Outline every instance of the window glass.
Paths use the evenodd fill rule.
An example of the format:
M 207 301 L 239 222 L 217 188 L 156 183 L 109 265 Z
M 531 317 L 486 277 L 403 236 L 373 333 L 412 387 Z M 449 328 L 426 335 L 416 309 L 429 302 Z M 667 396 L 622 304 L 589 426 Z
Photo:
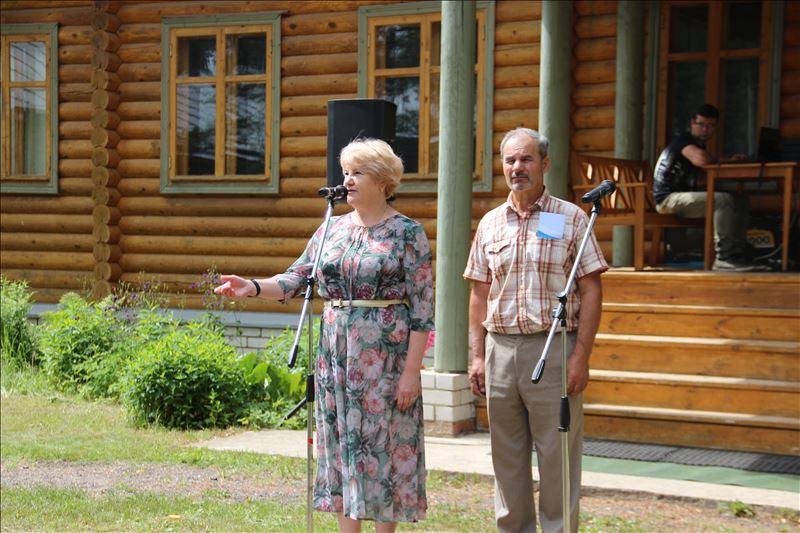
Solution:
M 45 148 L 47 131 L 46 108 L 46 90 L 33 88 L 15 88 L 10 91 L 11 100 L 10 117 L 10 150 L 11 174 L 19 176 L 42 176 L 46 174 L 46 165 L 47 161 Z
M 215 144 L 216 140 L 215 121 L 216 91 L 214 85 L 206 84 L 178 85 L 177 90 L 176 115 L 176 171 L 178 175 L 215 175 Z
M 697 62 L 674 62 L 670 64 L 669 75 L 669 103 L 668 130 L 670 138 L 686 130 L 693 112 L 705 102 L 705 80 L 706 66 L 703 61 Z
M 177 74 L 181 77 L 203 77 L 214 76 L 216 72 L 216 40 L 214 36 L 200 36 L 198 37 L 182 37 L 178 39 L 177 48 Z
M 390 25 L 376 27 L 376 54 L 377 68 L 395 68 L 416 67 L 420 66 L 420 24 L 411 25 Z
M 42 81 L 46 79 L 46 54 L 45 43 L 41 42 L 12 42 L 9 48 L 11 63 L 10 77 L 12 82 Z
M 761 35 L 761 25 L 762 15 L 760 2 L 737 2 L 735 3 L 726 3 L 724 40 L 723 49 L 756 48 L 760 47 Z
M 226 167 L 224 172 L 228 175 L 247 175 L 264 174 L 265 170 L 266 122 L 266 90 L 263 83 L 228 83 L 226 87 L 226 132 L 225 155 Z
M 684 5 L 671 7 L 670 40 L 669 51 L 675 53 L 705 51 L 707 46 L 708 30 L 708 7 L 703 5 L 699 6 Z
M 759 94 L 759 62 L 757 58 L 723 60 L 724 92 L 723 107 L 725 111 L 724 119 L 723 154 L 729 155 L 736 154 L 743 154 L 754 155 L 756 151 L 756 142 L 755 137 L 759 124 L 757 124 L 757 113 Z
M 226 56 L 227 74 L 232 75 L 243 75 L 264 74 L 266 71 L 266 35 L 262 33 L 261 34 L 243 35 L 228 35 L 226 39 Z
M 418 172 L 419 140 L 419 119 L 420 85 L 419 77 L 405 77 L 401 78 L 380 78 L 376 80 L 376 97 L 386 99 L 397 105 L 396 124 L 395 150 L 403 158 L 406 173 L 414 173 Z

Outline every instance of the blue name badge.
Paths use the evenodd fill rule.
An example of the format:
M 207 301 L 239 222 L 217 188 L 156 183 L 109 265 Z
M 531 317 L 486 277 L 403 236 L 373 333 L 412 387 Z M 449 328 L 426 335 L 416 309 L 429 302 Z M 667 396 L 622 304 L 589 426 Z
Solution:
M 539 218 L 539 225 L 536 234 L 538 238 L 555 239 L 559 240 L 563 238 L 565 221 L 565 215 L 556 213 L 541 212 Z

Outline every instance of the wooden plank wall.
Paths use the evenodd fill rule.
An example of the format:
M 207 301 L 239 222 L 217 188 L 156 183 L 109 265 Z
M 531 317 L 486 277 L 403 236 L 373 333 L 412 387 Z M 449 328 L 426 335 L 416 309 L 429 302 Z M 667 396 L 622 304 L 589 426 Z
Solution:
M 782 56 L 781 92 L 780 117 L 781 133 L 784 139 L 800 139 L 800 2 L 784 2 L 784 26 Z
M 85 0 L 54 2 L 4 2 L 0 14 L 3 24 L 58 22 L 58 55 L 59 175 L 59 196 L 27 195 L 3 195 L 0 205 L 0 240 L 2 273 L 12 279 L 27 279 L 36 290 L 35 300 L 41 302 L 55 302 L 65 291 L 92 289 L 93 271 L 96 262 L 93 255 L 93 203 L 91 122 L 92 108 L 91 100 L 92 50 L 91 2 Z

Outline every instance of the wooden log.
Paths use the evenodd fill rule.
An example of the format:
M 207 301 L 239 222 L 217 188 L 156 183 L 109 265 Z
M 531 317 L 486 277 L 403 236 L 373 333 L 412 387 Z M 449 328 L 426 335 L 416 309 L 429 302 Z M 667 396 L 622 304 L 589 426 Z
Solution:
M 47 197 L 25 196 L 4 196 L 2 204 L 3 213 L 6 214 L 16 213 L 20 214 L 31 213 L 40 213 L 52 215 L 70 215 L 85 214 L 91 212 L 93 203 L 89 197 Z
M 44 233 L 24 233 L 4 232 L 0 241 L 0 250 L 38 250 L 43 252 L 54 251 L 87 252 L 91 252 L 94 242 L 92 236 L 88 234 L 66 234 Z
M 94 242 L 113 243 L 111 244 L 118 243 L 121 237 L 121 232 L 118 226 L 99 225 L 92 228 L 92 237 Z
M 59 156 L 63 158 L 74 159 L 82 159 L 91 158 L 92 150 L 92 144 L 90 140 L 63 140 L 59 142 Z
M 122 267 L 116 263 L 101 262 L 96 264 L 93 269 L 93 277 L 97 280 L 119 280 L 123 273 Z
M 161 132 L 160 127 L 160 122 L 155 120 L 147 120 L 137 121 L 126 121 L 120 124 L 116 130 L 121 139 L 146 139 L 159 140 Z
M 782 71 L 795 70 L 800 70 L 800 58 L 797 57 L 800 55 L 800 46 L 785 46 L 782 55 Z
M 232 239 L 227 236 L 143 235 L 123 235 L 119 245 L 124 249 L 126 254 L 193 254 L 222 255 L 256 257 L 298 257 L 306 247 L 311 234 L 307 236 L 299 237 L 239 237 Z
M 800 118 L 794 118 L 790 119 L 782 120 L 780 127 L 781 134 L 784 139 L 800 139 Z
M 80 7 L 67 7 L 59 9 L 43 9 L 31 8 L 30 2 L 25 2 L 26 5 L 15 9 L 8 6 L 9 2 L 4 0 L 3 5 L 2 20 L 3 24 L 40 23 L 54 22 L 64 26 L 76 26 L 84 24 L 90 19 L 91 13 L 91 6 L 87 5 Z
M 313 95 L 293 96 L 287 97 L 283 95 L 281 99 L 281 117 L 298 116 L 318 115 L 327 116 L 327 102 L 331 100 L 353 98 L 352 94 L 342 94 L 338 95 Z
M 331 53 L 353 53 L 358 51 L 357 32 L 342 33 L 314 35 L 286 36 L 282 38 L 282 44 L 281 49 L 282 57 L 286 57 L 300 55 L 309 55 Z
M 221 202 L 215 198 L 182 198 L 144 197 L 140 198 L 123 196 L 118 206 L 126 213 L 125 221 L 130 216 L 142 215 L 159 216 L 230 216 L 231 202 Z M 284 198 L 269 197 L 265 198 L 236 198 L 236 212 L 238 216 L 298 216 L 321 216 L 325 207 L 321 208 L 319 199 L 314 197 L 302 198 Z M 124 234 L 129 232 L 123 229 Z
M 92 69 L 90 65 L 82 64 L 68 64 L 59 66 L 58 73 L 59 81 L 62 83 L 84 83 L 91 82 Z
M 126 82 L 121 84 L 119 88 L 120 97 L 124 101 L 160 101 L 161 95 L 161 86 L 160 82 L 155 81 L 153 82 Z
M 540 31 L 541 25 L 531 20 L 516 20 L 511 22 L 497 22 L 495 32 L 495 45 L 521 44 L 524 43 L 536 43 L 540 42 Z
M 91 46 L 85 45 L 68 45 L 64 46 L 60 46 L 58 55 L 59 63 L 60 65 L 73 64 L 91 64 L 93 53 Z
M 496 3 L 495 12 L 495 16 L 496 20 L 501 21 L 528 20 L 541 20 L 541 2 L 527 0 L 517 1 L 502 1 Z
M 116 207 L 112 207 L 100 205 L 95 205 L 92 211 L 92 215 L 93 219 L 97 225 L 117 225 L 121 216 L 120 210 Z
M 95 109 L 91 117 L 91 126 L 94 128 L 103 128 L 111 130 L 117 129 L 120 122 L 120 118 L 117 112 L 104 109 Z
M 573 123 L 576 129 L 614 128 L 615 120 L 615 111 L 613 106 L 606 106 L 602 107 L 582 108 L 576 108 L 572 116 Z
M 591 16 L 615 14 L 617 9 L 617 2 L 609 0 L 579 0 L 575 2 L 576 12 L 581 16 Z
M 788 71 L 782 73 L 781 84 L 781 94 L 796 94 L 800 93 L 800 70 L 796 71 Z
M 91 63 L 94 68 L 107 71 L 116 72 L 119 70 L 121 64 L 121 60 L 117 54 L 112 52 L 100 51 L 98 50 L 93 53 L 91 57 Z
M 113 92 L 117 92 L 120 85 L 121 81 L 117 73 L 96 69 L 92 71 L 91 78 L 92 86 L 96 89 L 100 89 Z
M 129 197 L 152 196 L 156 196 L 160 195 L 160 180 L 156 177 L 147 178 L 131 177 L 126 177 L 126 179 L 120 181 L 117 187 L 122 196 Z
M 350 12 L 318 13 L 293 15 L 281 18 L 281 36 L 311 35 L 350 32 L 358 32 L 358 14 L 355 10 Z
M 120 97 L 118 93 L 101 89 L 97 89 L 92 92 L 91 100 L 92 104 L 95 108 L 113 111 L 117 109 L 120 102 Z
M 327 135 L 327 120 L 323 117 L 316 116 L 306 117 L 297 116 L 295 117 L 289 117 L 281 118 L 280 123 L 280 131 L 281 137 Z
M 90 176 L 94 165 L 90 159 L 66 159 L 60 158 L 58 164 L 59 177 L 85 177 Z
M 90 233 L 94 225 L 90 214 L 91 208 L 87 203 L 87 208 L 84 215 L 79 211 L 72 213 L 65 217 L 52 215 L 40 209 L 37 213 L 16 212 L 0 213 L 0 229 L 4 234 L 8 232 L 33 232 L 67 234 Z M 8 197 L 3 198 L 3 210 L 5 211 Z M 30 210 L 37 210 L 35 206 Z
M 507 131 L 519 127 L 535 128 L 538 123 L 538 110 L 530 108 L 528 109 L 521 109 L 498 111 L 493 114 L 493 127 L 494 131 Z
M 159 81 L 161 78 L 161 63 L 126 63 L 121 65 L 117 71 L 120 77 L 123 82 L 138 81 Z
M 514 88 L 496 89 L 494 92 L 494 108 L 495 112 L 499 111 L 519 109 L 520 108 L 538 108 L 539 100 L 539 91 L 531 87 Z
M 590 62 L 580 62 L 574 69 L 573 74 L 575 82 L 580 85 L 587 84 L 594 84 L 615 82 L 616 76 L 616 61 L 592 61 Z
M 59 102 L 89 102 L 94 89 L 91 83 L 63 83 L 59 85 Z
M 602 83 L 600 84 L 593 84 L 577 85 L 573 93 L 573 101 L 574 105 L 587 107 L 613 105 L 615 101 L 616 88 L 614 83 Z
M 71 45 L 83 45 L 90 44 L 92 36 L 94 32 L 90 25 L 74 25 L 66 26 L 60 25 L 58 32 L 58 42 L 60 46 Z
M 340 53 L 333 54 L 293 56 L 282 58 L 281 63 L 281 73 L 282 77 L 329 74 L 350 74 L 357 73 L 358 68 L 357 63 L 357 55 L 353 53 Z
M 781 118 L 795 118 L 800 117 L 800 94 L 795 94 L 793 95 L 785 95 L 781 98 L 780 107 L 780 112 Z
M 578 62 L 591 61 L 598 61 L 615 60 L 616 56 L 616 37 L 602 37 L 600 38 L 582 39 L 577 41 L 575 48 L 575 57 Z
M 186 254 L 138 254 L 126 253 L 119 263 L 123 271 L 132 272 L 146 271 L 150 273 L 166 273 L 199 274 L 211 268 L 216 266 L 219 271 L 234 272 L 249 276 L 256 275 L 271 275 L 284 271 L 297 257 L 263 257 L 241 256 L 217 256 L 205 254 L 192 255 Z M 8 252 L 16 254 L 25 252 Z
M 282 94 L 288 96 L 329 94 L 355 94 L 357 91 L 357 77 L 353 74 L 328 74 L 324 75 L 297 76 L 285 77 L 281 80 L 281 90 Z
M 327 148 L 327 136 L 308 136 L 306 137 L 290 137 L 282 138 L 280 142 L 280 149 L 281 157 L 326 156 Z
M 103 187 L 99 187 L 92 190 L 91 196 L 96 205 L 116 206 L 121 198 L 119 191 L 115 188 Z
M 326 179 L 322 177 L 285 177 L 281 179 L 281 195 L 287 197 L 294 197 L 303 198 L 312 197 L 317 194 L 318 189 L 326 185 Z M 339 211 L 334 212 L 339 213 Z
M 160 120 L 160 101 L 146 102 L 132 102 L 124 101 L 119 104 L 117 111 L 121 120 Z
M 99 147 L 94 147 L 91 158 L 92 163 L 96 166 L 116 168 L 119 164 L 120 158 L 118 150 Z
M 263 238 L 267 236 L 274 238 L 300 238 L 309 239 L 321 224 L 321 217 L 256 217 L 244 216 L 230 217 L 218 216 L 214 217 L 194 216 L 145 216 L 129 215 L 126 211 L 126 216 L 120 221 L 119 228 L 125 239 L 134 236 L 168 236 L 173 235 L 184 236 L 225 237 L 248 238 Z M 129 251 L 127 247 L 123 246 L 124 251 Z
M 596 129 L 577 130 L 572 136 L 571 145 L 574 150 L 582 152 L 593 152 L 607 150 L 613 150 L 614 146 L 614 128 L 598 128 Z
M 160 18 L 155 23 L 128 23 L 131 21 L 124 21 L 124 23 L 117 32 L 120 37 L 122 45 L 121 48 L 130 43 L 159 43 L 161 38 L 161 32 L 162 28 Z
M 53 252 L 31 251 L 29 250 L 17 251 L 8 250 L 3 252 L 0 262 L 2 265 L 3 269 L 29 269 L 87 271 L 91 271 L 94 266 L 94 259 L 91 253 L 63 252 Z
M 66 196 L 85 196 L 90 195 L 92 190 L 94 187 L 92 180 L 86 177 L 61 177 L 58 184 L 59 194 Z
M 120 180 L 120 176 L 118 171 L 114 169 L 110 169 L 102 166 L 98 166 L 93 168 L 91 176 L 94 187 L 116 187 Z
M 93 28 L 98 31 L 103 31 L 113 33 L 117 31 L 121 24 L 121 20 L 117 14 L 105 11 L 95 9 L 92 14 L 91 23 Z
M 103 280 L 95 279 L 92 286 L 91 294 L 91 298 L 95 300 L 100 300 L 111 294 L 112 290 L 113 290 L 112 285 L 109 281 Z
M 160 178 L 160 161 L 157 159 L 124 159 L 118 164 L 117 169 L 122 178 L 132 177 L 143 178 Z
M 494 85 L 496 89 L 526 87 L 538 87 L 539 79 L 539 65 L 523 65 L 517 66 L 499 67 L 495 69 Z
M 327 171 L 327 157 L 314 157 L 306 156 L 304 157 L 281 157 L 279 167 L 281 176 L 304 177 L 314 177 L 325 176 Z
M 575 33 L 579 40 L 584 39 L 588 39 L 602 37 L 614 37 L 616 34 L 616 14 L 608 14 L 604 15 L 581 17 L 574 23 Z
M 117 52 L 121 45 L 121 41 L 118 35 L 115 34 L 108 31 L 97 31 L 92 37 L 92 45 L 97 51 Z
M 117 52 L 123 63 L 160 63 L 161 59 L 161 46 L 159 42 L 133 42 L 122 44 Z M 120 36 L 121 40 L 126 37 Z
M 59 123 L 59 139 L 63 140 L 76 139 L 90 139 L 92 129 L 91 124 L 84 122 L 67 122 L 63 121 Z
M 103 128 L 93 128 L 91 136 L 91 142 L 94 147 L 101 147 L 112 148 L 116 147 L 119 142 L 120 138 L 116 131 Z
M 522 43 L 524 44 L 516 44 L 496 46 L 494 53 L 494 63 L 495 67 L 520 65 L 528 65 L 539 64 L 540 49 L 538 44 Z
M 106 243 L 95 243 L 93 247 L 93 256 L 97 262 L 117 263 L 122 256 L 122 254 L 120 246 Z
M 155 159 L 159 158 L 160 148 L 160 143 L 159 139 L 153 140 L 123 140 L 119 142 L 117 149 L 121 158 L 126 159 Z
M 88 273 L 78 274 L 74 271 L 64 270 L 13 269 L 7 269 L 3 268 L 3 275 L 11 280 L 20 281 L 24 280 L 28 282 L 34 293 L 38 293 L 40 289 L 59 289 L 65 291 L 79 291 L 84 289 L 90 285 L 91 277 Z
M 68 102 L 60 103 L 58 107 L 58 114 L 60 123 L 68 121 L 87 121 L 91 119 L 93 112 L 93 108 L 87 98 L 86 102 Z

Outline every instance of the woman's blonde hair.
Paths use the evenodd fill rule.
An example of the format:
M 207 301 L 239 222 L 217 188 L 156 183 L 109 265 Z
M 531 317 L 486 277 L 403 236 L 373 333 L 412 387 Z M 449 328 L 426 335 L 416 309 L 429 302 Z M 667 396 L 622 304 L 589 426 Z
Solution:
M 402 159 L 396 155 L 389 144 L 382 140 L 369 138 L 359 138 L 352 141 L 342 149 L 339 157 L 341 166 L 345 167 L 347 163 L 356 166 L 362 173 L 370 175 L 377 181 L 378 185 L 384 187 L 387 198 L 393 197 L 395 191 L 400 184 L 404 169 Z

